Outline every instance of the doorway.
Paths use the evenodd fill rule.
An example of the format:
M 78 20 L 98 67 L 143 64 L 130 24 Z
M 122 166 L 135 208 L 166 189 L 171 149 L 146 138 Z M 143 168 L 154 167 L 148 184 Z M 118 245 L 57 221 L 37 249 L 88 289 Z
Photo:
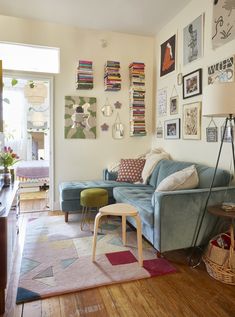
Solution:
M 53 177 L 52 142 L 53 142 L 51 133 L 52 129 L 52 78 L 46 78 L 39 76 L 31 75 L 25 75 L 21 73 L 13 76 L 10 74 L 3 74 L 3 111 L 4 133 L 4 145 L 11 147 L 21 159 L 13 166 L 15 179 L 19 182 L 20 212 L 30 212 L 47 211 L 53 208 L 52 204 L 53 200 Z

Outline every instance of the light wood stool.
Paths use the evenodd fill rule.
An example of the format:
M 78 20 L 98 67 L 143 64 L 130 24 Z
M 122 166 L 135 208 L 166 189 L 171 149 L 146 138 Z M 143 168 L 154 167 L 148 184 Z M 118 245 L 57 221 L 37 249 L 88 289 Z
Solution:
M 95 218 L 94 229 L 93 244 L 92 249 L 92 260 L 94 263 L 95 259 L 96 246 L 97 238 L 97 234 L 99 225 L 99 221 L 102 216 L 121 216 L 122 218 L 122 238 L 124 246 L 126 243 L 126 218 L 127 216 L 134 217 L 136 221 L 137 233 L 138 254 L 139 264 L 141 266 L 143 266 L 142 245 L 142 235 L 141 220 L 138 212 L 132 205 L 121 203 L 118 203 L 114 204 L 108 205 L 99 209 L 99 213 L 97 214 Z

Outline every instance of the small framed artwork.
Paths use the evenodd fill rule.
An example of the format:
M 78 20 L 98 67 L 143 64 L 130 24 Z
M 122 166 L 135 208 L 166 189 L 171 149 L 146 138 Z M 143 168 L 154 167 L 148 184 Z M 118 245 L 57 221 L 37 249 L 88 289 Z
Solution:
M 208 67 L 208 85 L 215 84 L 213 83 L 220 82 L 230 82 L 234 81 L 234 70 L 235 72 L 234 63 L 234 56 L 230 56 L 230 57 L 224 59 L 218 62 L 213 64 Z
M 176 70 L 176 35 L 174 35 L 171 37 L 161 45 L 161 49 L 160 51 L 161 55 L 160 60 L 160 77 L 164 76 Z
M 197 140 L 201 138 L 201 102 L 194 102 L 196 103 L 185 104 L 183 107 L 183 139 L 190 139 Z
M 232 132 L 233 134 L 233 141 L 234 139 L 234 131 L 233 127 L 229 126 L 227 126 L 226 129 L 224 136 L 224 142 L 230 142 L 231 144 L 232 140 Z M 222 126 L 221 129 L 221 141 L 223 136 L 225 126 Z
M 189 24 L 183 29 L 183 60 L 185 66 L 187 64 L 202 57 L 203 45 L 203 14 L 202 14 Z
M 216 127 L 207 127 L 206 130 L 206 141 L 209 142 L 217 142 L 218 140 L 218 128 Z
M 183 76 L 183 99 L 189 98 L 194 96 L 202 94 L 202 70 L 201 68 Z
M 156 129 L 156 137 L 159 138 L 163 138 L 163 128 L 160 126 L 159 125 Z
M 173 115 L 178 114 L 178 100 L 179 100 L 178 96 L 174 96 L 170 98 L 170 115 Z
M 161 89 L 159 89 L 157 95 L 157 104 L 158 110 L 157 112 L 159 117 L 166 116 L 167 112 L 167 89 L 165 88 Z
M 166 120 L 164 123 L 164 131 L 165 139 L 179 139 L 180 137 L 180 119 L 178 118 L 176 119 L 170 120 Z

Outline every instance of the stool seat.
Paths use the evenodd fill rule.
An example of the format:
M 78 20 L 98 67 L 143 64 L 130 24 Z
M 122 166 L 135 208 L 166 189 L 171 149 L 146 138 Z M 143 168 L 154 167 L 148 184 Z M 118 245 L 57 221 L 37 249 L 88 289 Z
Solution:
M 96 208 L 97 209 L 108 204 L 108 194 L 107 190 L 99 188 L 88 188 L 90 189 L 85 189 L 81 191 L 80 196 L 80 203 L 83 208 L 82 209 L 81 229 L 82 231 L 87 220 L 87 215 L 92 208 Z
M 99 209 L 99 213 L 96 216 L 94 226 L 94 234 L 93 238 L 92 255 L 92 261 L 95 261 L 95 254 L 96 250 L 97 236 L 100 217 L 109 215 L 114 216 L 121 216 L 122 218 L 122 238 L 124 246 L 126 243 L 126 218 L 127 216 L 134 217 L 136 221 L 138 250 L 139 264 L 141 266 L 143 266 L 142 245 L 142 233 L 141 222 L 139 214 L 135 207 L 129 204 L 121 203 L 115 203 L 117 204 L 113 204 L 102 207 Z

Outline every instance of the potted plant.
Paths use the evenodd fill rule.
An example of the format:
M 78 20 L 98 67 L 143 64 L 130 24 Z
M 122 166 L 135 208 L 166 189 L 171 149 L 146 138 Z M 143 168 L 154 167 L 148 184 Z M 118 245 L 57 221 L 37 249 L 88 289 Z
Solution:
M 14 153 L 12 148 L 8 146 L 9 147 L 4 146 L 3 150 L 0 153 L 0 166 L 3 166 L 3 170 L 4 186 L 9 186 L 11 181 L 11 174 L 9 168 L 10 167 L 14 165 L 18 160 L 19 162 L 19 156 L 15 153 Z

